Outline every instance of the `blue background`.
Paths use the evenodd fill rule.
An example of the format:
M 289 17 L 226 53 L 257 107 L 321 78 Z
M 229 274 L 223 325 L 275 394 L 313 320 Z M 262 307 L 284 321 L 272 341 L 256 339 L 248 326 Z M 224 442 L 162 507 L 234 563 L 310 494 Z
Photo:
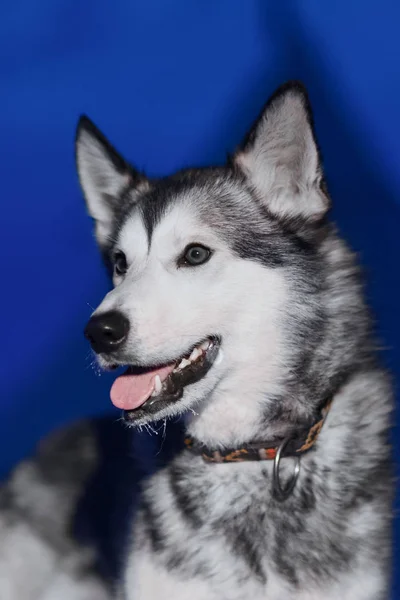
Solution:
M 4 476 L 12 465 L 30 452 L 36 441 L 54 427 L 83 416 L 111 411 L 108 394 L 112 376 L 97 377 L 90 365 L 89 350 L 80 333 L 89 314 L 108 288 L 78 187 L 73 156 L 74 130 L 79 113 L 86 112 L 130 160 L 150 174 L 166 174 L 179 167 L 224 161 L 226 151 L 232 151 L 273 89 L 289 78 L 301 78 L 309 89 L 334 206 L 334 215 L 342 231 L 360 255 L 368 280 L 368 297 L 376 313 L 384 360 L 396 375 L 400 370 L 400 321 L 397 314 L 400 304 L 399 231 L 400 221 L 400 98 L 399 41 L 400 3 L 396 0 L 361 0 L 326 2 L 319 0 L 128 0 L 111 3 L 104 0 L 20 0 L 0 5 L 0 93 L 1 252 L 0 477 Z M 398 456 L 400 445 L 395 432 L 395 451 Z M 400 598 L 399 581 L 394 597 Z

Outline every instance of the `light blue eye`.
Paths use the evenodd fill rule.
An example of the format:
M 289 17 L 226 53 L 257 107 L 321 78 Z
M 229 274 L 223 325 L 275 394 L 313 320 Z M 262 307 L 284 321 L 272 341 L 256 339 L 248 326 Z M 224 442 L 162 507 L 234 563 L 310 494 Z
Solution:
M 211 250 L 204 246 L 197 244 L 193 244 L 188 246 L 187 246 L 182 257 L 183 259 L 182 264 L 188 266 L 198 266 L 203 264 L 208 261 L 211 256 Z

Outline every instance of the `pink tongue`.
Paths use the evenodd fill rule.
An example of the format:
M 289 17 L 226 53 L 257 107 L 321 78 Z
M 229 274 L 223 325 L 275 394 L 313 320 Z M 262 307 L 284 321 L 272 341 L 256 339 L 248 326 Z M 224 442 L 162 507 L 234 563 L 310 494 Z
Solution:
M 143 374 L 138 375 L 126 374 L 119 376 L 114 382 L 110 394 L 112 403 L 118 408 L 126 410 L 130 410 L 140 407 L 149 398 L 154 389 L 154 379 L 157 374 L 163 382 L 173 370 L 175 366 L 175 364 L 153 370 Z

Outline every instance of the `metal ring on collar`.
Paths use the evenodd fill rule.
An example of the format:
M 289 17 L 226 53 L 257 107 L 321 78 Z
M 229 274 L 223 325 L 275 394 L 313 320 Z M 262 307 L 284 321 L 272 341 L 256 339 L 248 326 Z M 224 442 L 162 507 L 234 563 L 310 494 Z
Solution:
M 281 500 L 285 500 L 293 491 L 296 485 L 300 472 L 300 457 L 298 456 L 294 457 L 295 461 L 295 465 L 292 477 L 288 482 L 284 488 L 282 488 L 280 480 L 280 467 L 281 455 L 286 446 L 291 438 L 287 436 L 282 442 L 278 448 L 274 461 L 273 466 L 273 489 L 277 497 Z

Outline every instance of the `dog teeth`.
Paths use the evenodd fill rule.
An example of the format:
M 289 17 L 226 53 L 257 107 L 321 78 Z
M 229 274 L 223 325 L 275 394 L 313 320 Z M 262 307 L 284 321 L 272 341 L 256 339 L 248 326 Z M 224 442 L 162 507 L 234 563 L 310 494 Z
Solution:
M 210 345 L 210 341 L 206 340 L 201 344 L 193 349 L 189 357 L 190 358 L 183 358 L 173 371 L 175 373 L 179 372 L 196 361 L 202 356 L 205 351 L 207 351 Z
M 189 358 L 189 361 L 192 362 L 196 361 L 202 354 L 202 351 L 198 348 L 194 348 Z
M 155 391 L 157 396 L 161 391 L 162 387 L 162 383 L 159 375 L 156 375 L 154 379 L 154 393 Z
M 190 360 L 184 359 L 183 358 L 178 367 L 178 369 L 182 370 L 183 369 L 191 364 Z

